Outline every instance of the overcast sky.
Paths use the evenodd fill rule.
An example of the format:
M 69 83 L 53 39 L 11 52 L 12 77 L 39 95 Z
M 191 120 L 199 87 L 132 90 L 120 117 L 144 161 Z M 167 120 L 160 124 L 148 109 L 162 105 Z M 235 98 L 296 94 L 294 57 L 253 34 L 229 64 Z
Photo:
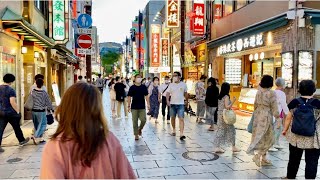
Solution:
M 116 42 L 121 43 L 125 41 L 125 37 L 129 35 L 132 21 L 138 14 L 139 9 L 142 11 L 149 0 L 93 0 L 93 9 L 92 11 L 93 25 L 98 27 L 99 42 Z

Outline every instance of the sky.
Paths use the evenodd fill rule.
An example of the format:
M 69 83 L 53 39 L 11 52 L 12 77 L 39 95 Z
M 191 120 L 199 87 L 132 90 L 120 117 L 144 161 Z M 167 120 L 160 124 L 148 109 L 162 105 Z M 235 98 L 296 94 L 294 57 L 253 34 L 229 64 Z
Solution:
M 139 9 L 143 10 L 149 0 L 93 0 L 93 7 L 92 12 L 93 26 L 97 26 L 99 38 L 99 42 L 116 42 L 121 43 L 125 41 L 125 36 L 129 36 L 132 23 L 133 19 L 138 15 Z

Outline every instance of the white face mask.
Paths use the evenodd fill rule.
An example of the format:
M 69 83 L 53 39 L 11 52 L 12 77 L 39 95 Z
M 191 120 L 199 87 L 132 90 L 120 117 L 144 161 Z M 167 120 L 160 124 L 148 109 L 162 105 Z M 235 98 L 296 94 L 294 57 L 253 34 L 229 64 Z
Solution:
M 170 80 L 165 80 L 166 85 L 167 84 L 170 83 Z
M 135 81 L 137 83 L 141 83 L 142 79 L 143 78 L 136 78 Z
M 173 82 L 178 82 L 178 77 L 173 77 Z

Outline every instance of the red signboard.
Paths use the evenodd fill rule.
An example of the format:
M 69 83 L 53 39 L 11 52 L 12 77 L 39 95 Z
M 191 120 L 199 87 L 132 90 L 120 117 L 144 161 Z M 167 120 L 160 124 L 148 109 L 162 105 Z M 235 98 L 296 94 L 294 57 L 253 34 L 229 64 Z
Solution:
M 179 14 L 180 8 L 179 4 L 180 0 L 166 0 L 167 4 L 166 5 L 167 10 L 166 13 L 166 19 L 167 27 L 179 27 Z
M 221 18 L 222 16 L 222 4 L 215 4 L 214 7 L 214 19 L 217 20 Z
M 168 49 L 169 51 L 169 40 L 167 38 L 163 38 L 162 40 L 161 38 L 161 48 L 162 62 L 162 66 L 164 67 L 168 67 L 169 65 L 169 57 L 168 59 L 169 54 Z
M 205 7 L 204 3 L 194 3 L 194 10 L 195 14 L 193 18 L 193 34 L 197 36 L 203 36 L 204 34 L 205 29 L 204 28 L 204 22 L 205 12 L 204 14 Z
M 151 59 L 151 67 L 159 67 L 160 65 L 160 25 L 158 25 L 152 24 L 151 27 Z
M 92 40 L 90 36 L 85 34 L 81 35 L 80 35 L 77 40 L 78 45 L 82 48 L 85 49 L 87 49 L 91 47 L 92 45 Z

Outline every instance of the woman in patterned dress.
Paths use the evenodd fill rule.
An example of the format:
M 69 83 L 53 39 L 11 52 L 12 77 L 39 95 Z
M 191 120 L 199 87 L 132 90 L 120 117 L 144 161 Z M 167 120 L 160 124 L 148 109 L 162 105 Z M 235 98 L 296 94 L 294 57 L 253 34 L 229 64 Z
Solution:
M 268 166 L 273 164 L 270 161 L 266 159 L 266 155 L 269 149 L 273 146 L 274 142 L 273 119 L 272 117 L 279 118 L 279 113 L 277 101 L 275 92 L 271 89 L 273 85 L 273 77 L 268 75 L 264 75 L 261 80 L 259 89 L 256 95 L 254 104 L 253 123 L 253 129 L 251 143 L 247 151 L 248 154 L 254 154 L 254 151 L 258 151 L 256 155 L 254 155 L 253 160 L 257 166 Z
M 160 101 L 161 97 L 159 91 L 159 79 L 158 77 L 154 77 L 153 79 L 153 83 L 150 83 L 148 90 L 149 94 L 148 97 L 150 100 L 150 112 L 151 118 L 153 118 L 155 119 L 155 123 L 158 123 L 158 118 L 160 105 Z
M 223 110 L 226 109 L 231 109 L 231 108 L 236 100 L 235 96 L 231 102 L 230 98 L 230 94 L 229 96 L 230 88 L 230 84 L 225 82 L 226 83 L 223 83 L 221 87 L 221 91 L 218 97 L 218 116 L 217 131 L 215 139 L 213 143 L 216 149 L 214 151 L 217 153 L 222 153 L 226 152 L 220 147 L 222 146 L 232 145 L 232 147 L 233 152 L 237 152 L 241 151 L 235 146 L 235 139 L 236 133 L 234 125 L 229 125 L 224 122 L 223 117 Z

